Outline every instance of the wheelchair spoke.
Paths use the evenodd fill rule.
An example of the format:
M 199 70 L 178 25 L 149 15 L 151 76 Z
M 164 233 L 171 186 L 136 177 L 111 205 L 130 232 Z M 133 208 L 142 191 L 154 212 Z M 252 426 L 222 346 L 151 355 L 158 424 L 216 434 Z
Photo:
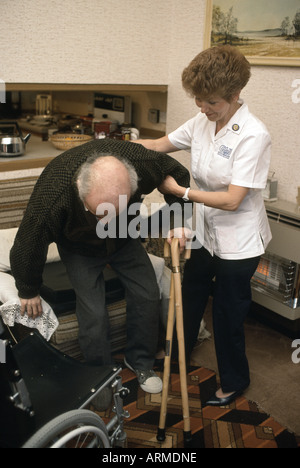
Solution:
M 83 438 L 79 435 L 76 443 L 75 444 L 74 448 L 96 448 L 94 447 L 100 448 L 101 446 L 100 442 L 97 437 L 93 436 L 92 432 L 87 432 Z M 103 448 L 103 443 L 102 446 Z
M 109 448 L 109 441 L 104 433 L 101 429 L 97 427 L 87 426 L 80 426 L 73 429 L 66 434 L 60 438 L 60 440 L 53 444 L 50 448 L 58 448 L 65 447 L 67 443 L 69 448 L 69 442 L 73 440 L 78 436 L 78 440 L 80 440 L 82 434 L 85 434 L 85 438 L 80 447 L 72 447 L 75 448 L 82 448 L 84 442 L 89 435 L 89 434 L 94 437 L 93 444 L 97 439 L 98 443 L 102 442 L 104 448 Z

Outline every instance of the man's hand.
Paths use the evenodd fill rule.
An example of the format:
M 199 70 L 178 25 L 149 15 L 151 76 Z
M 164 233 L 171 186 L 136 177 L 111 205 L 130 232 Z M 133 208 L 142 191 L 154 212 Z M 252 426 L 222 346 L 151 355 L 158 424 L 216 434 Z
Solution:
M 24 299 L 20 298 L 21 306 L 21 314 L 23 317 L 26 312 L 28 316 L 29 317 L 35 319 L 40 316 L 41 316 L 43 312 L 40 295 L 39 297 L 39 295 L 35 297 L 30 299 Z

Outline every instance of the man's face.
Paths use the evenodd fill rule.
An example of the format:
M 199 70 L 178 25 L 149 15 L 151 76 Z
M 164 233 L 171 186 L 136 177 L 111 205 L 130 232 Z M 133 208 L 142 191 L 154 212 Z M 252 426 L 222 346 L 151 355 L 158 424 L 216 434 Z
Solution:
M 84 201 L 84 209 L 94 215 L 97 220 L 105 224 L 109 223 L 112 219 L 116 217 L 127 208 L 129 199 L 127 195 L 119 195 L 119 197 L 111 201 L 100 201 L 98 194 L 90 194 Z

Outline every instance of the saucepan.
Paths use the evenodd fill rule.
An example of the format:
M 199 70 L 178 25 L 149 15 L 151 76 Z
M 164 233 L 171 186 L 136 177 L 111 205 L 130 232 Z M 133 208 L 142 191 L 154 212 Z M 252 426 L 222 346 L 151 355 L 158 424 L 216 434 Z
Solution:
M 0 122 L 0 157 L 16 157 L 25 154 L 26 148 L 26 144 L 30 138 L 31 134 L 27 134 L 24 138 L 17 122 Z

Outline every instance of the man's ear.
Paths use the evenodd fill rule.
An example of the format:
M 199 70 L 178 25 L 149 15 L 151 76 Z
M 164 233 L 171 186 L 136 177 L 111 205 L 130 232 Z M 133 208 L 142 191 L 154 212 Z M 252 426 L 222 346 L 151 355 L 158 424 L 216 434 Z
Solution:
M 79 192 L 80 187 L 81 183 L 80 185 L 80 181 L 78 178 L 76 181 L 76 185 Z M 86 208 L 84 201 L 83 204 L 85 211 L 89 211 L 87 207 Z

